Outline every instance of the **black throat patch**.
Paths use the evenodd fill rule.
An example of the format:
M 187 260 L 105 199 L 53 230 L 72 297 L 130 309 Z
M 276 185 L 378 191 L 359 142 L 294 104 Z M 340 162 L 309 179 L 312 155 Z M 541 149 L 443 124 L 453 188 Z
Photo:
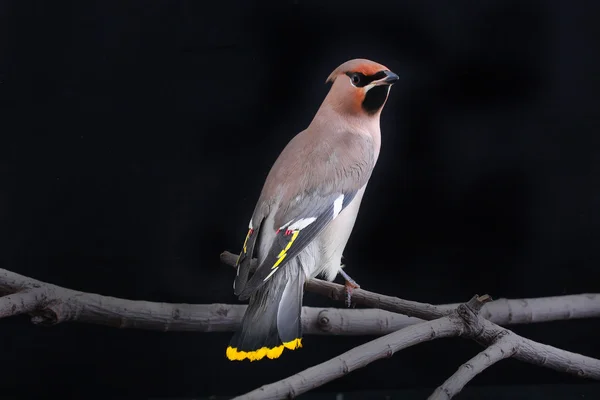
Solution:
M 384 104 L 387 98 L 389 89 L 389 85 L 380 85 L 374 87 L 367 91 L 365 98 L 362 103 L 362 108 L 369 114 L 375 114 Z

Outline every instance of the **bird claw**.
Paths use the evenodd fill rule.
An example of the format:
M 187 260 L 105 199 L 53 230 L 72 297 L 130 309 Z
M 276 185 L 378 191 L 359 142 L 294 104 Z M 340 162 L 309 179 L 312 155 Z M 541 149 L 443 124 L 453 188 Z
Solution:
M 352 291 L 356 288 L 361 287 L 353 281 L 351 282 L 346 280 L 345 285 L 345 293 L 346 297 L 345 302 L 347 307 L 350 308 L 352 305 L 351 299 L 352 295 Z
M 352 305 L 351 299 L 353 290 L 360 287 L 350 276 L 343 271 L 343 269 L 340 269 L 340 274 L 342 275 L 345 280 L 345 302 L 347 307 L 350 308 Z M 340 266 L 343 268 L 344 266 L 345 265 Z

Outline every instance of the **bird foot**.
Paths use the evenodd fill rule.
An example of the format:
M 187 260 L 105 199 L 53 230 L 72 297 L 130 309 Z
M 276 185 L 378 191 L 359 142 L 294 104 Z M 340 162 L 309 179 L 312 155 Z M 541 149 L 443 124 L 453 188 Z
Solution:
M 345 303 L 349 309 L 352 305 L 351 297 L 352 299 L 352 293 L 355 288 L 360 288 L 360 286 L 351 282 L 347 281 L 345 283 L 345 292 L 346 296 Z
M 348 274 L 343 271 L 343 269 L 340 269 L 340 274 L 342 275 L 345 280 L 345 302 L 347 307 L 350 308 L 352 305 L 351 299 L 353 290 L 360 287 Z M 342 268 L 344 267 L 342 264 Z

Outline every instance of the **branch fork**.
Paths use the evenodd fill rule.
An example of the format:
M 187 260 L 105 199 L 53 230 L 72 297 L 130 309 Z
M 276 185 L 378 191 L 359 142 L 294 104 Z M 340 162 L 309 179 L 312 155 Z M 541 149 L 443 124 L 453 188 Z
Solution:
M 600 360 L 563 350 L 526 339 L 501 326 L 520 323 L 530 323 L 580 318 L 600 317 L 600 294 L 585 294 L 547 298 L 511 300 L 501 299 L 494 301 L 487 295 L 474 297 L 462 304 L 436 305 L 414 302 L 355 288 L 352 292 L 352 303 L 372 308 L 364 309 L 302 307 L 303 332 L 307 334 L 362 335 L 375 335 L 379 337 L 340 355 L 283 380 L 264 386 L 237 398 L 242 399 L 269 399 L 292 398 L 367 365 L 375 360 L 388 357 L 403 349 L 423 342 L 446 337 L 461 337 L 475 341 L 485 347 L 482 351 L 467 361 L 432 393 L 429 399 L 449 399 L 456 395 L 471 379 L 500 360 L 511 357 L 533 364 L 591 379 L 600 380 Z M 237 329 L 246 309 L 246 305 L 212 304 L 174 304 L 122 299 L 64 288 L 0 269 L 0 314 L 0 318 L 29 313 L 34 324 L 51 325 L 69 321 L 92 323 L 116 327 L 168 331 L 227 332 Z M 340 301 L 345 301 L 345 286 L 312 278 L 306 282 L 304 289 Z M 235 265 L 237 255 L 225 251 L 221 256 L 221 262 L 231 266 Z
M 337 357 L 285 379 L 259 388 L 236 398 L 240 400 L 257 399 L 272 399 L 291 398 L 337 378 L 357 368 L 362 367 L 378 359 L 389 357 L 401 349 L 427 341 L 445 337 L 462 337 L 472 339 L 487 348 L 461 366 L 458 371 L 434 391 L 429 399 L 449 399 L 456 395 L 474 377 L 495 363 L 505 358 L 514 357 L 519 360 L 565 372 L 600 380 L 600 360 L 541 344 L 522 337 L 482 317 L 481 312 L 484 306 L 492 300 L 489 295 L 474 296 L 467 302 L 452 308 L 414 302 L 370 292 L 362 289 L 354 289 L 352 296 L 355 303 L 422 319 L 426 321 L 399 330 L 357 347 Z M 311 291 L 320 293 L 337 300 L 343 300 L 343 286 L 314 279 L 308 281 L 305 288 Z M 223 252 L 222 261 L 227 257 Z

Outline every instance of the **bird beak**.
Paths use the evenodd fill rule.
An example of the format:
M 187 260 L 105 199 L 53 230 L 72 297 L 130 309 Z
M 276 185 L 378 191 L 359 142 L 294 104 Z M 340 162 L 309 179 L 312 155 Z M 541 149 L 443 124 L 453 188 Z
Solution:
M 391 85 L 395 83 L 395 82 L 399 80 L 399 76 L 392 72 L 388 70 L 384 71 L 385 77 L 376 81 L 371 82 L 375 85 Z
M 395 82 L 399 80 L 399 76 L 392 72 L 388 70 L 383 71 L 383 72 L 385 76 L 382 78 L 371 82 L 369 85 L 365 86 L 365 92 L 369 91 L 371 89 L 376 86 L 388 85 L 389 86 L 393 85 Z

